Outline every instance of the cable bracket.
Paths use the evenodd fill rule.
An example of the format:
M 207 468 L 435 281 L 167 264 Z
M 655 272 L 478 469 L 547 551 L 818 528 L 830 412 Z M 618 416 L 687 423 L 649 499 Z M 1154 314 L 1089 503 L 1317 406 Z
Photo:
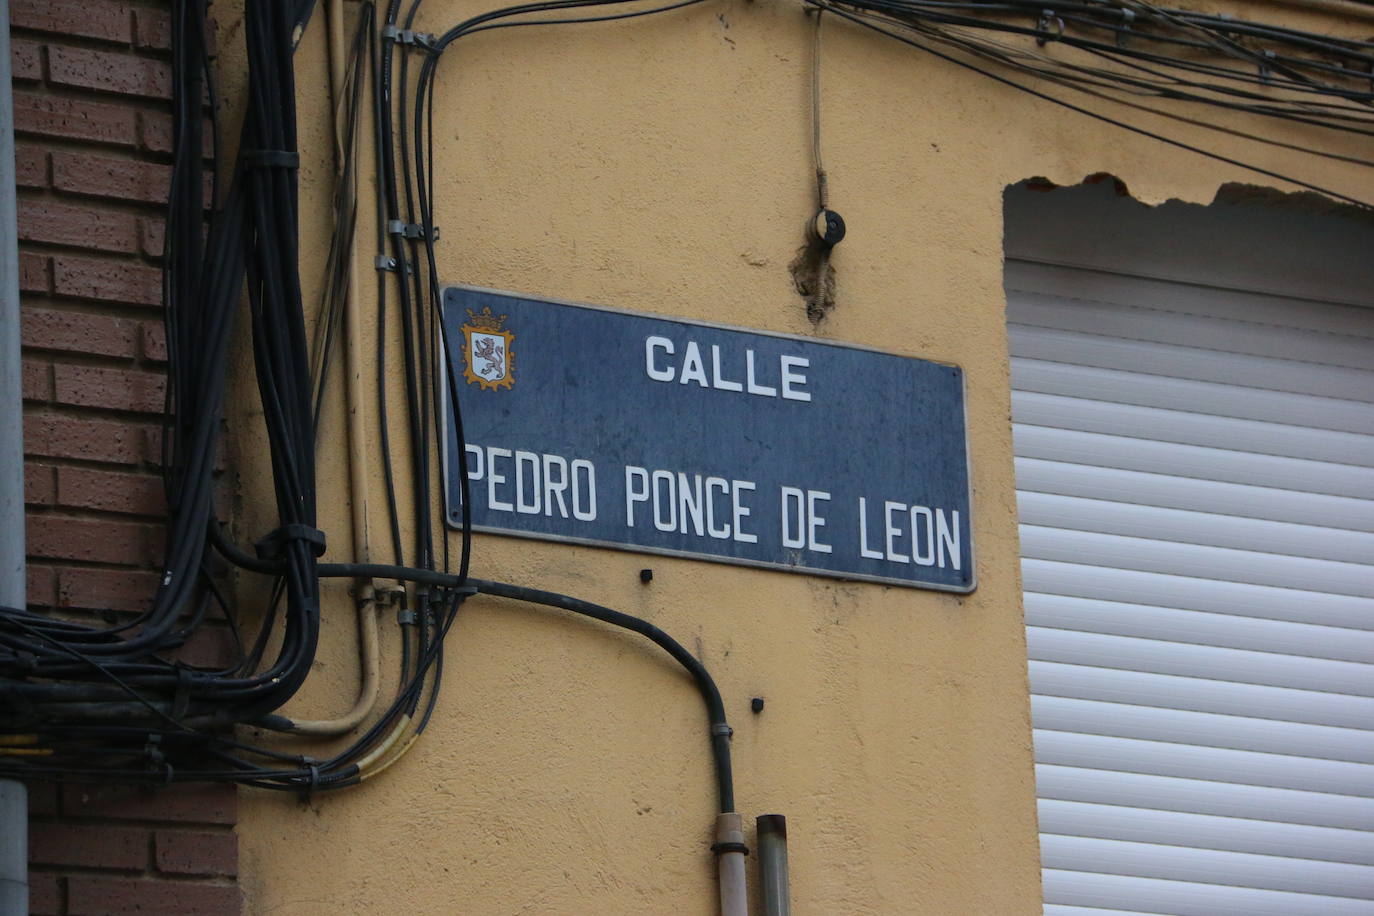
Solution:
M 374 261 L 375 268 L 380 271 L 395 271 L 397 268 L 397 260 L 393 257 L 382 255 L 377 255 Z
M 417 240 L 434 242 L 439 240 L 440 236 L 439 226 L 432 226 L 427 230 L 423 224 L 409 223 L 397 219 L 388 221 L 386 225 L 388 234 L 396 235 L 409 240 Z
M 424 50 L 432 51 L 436 50 L 436 36 L 431 33 L 399 28 L 393 24 L 388 24 L 381 29 L 381 36 L 384 41 L 392 41 L 398 44 L 414 46 Z
M 1037 46 L 1044 47 L 1050 40 L 1057 40 L 1063 36 L 1065 29 L 1064 23 L 1054 9 L 1047 8 L 1042 11 L 1036 27 L 1038 33 L 1036 40 Z
M 1122 18 L 1122 25 L 1116 35 L 1116 43 L 1119 48 L 1125 48 L 1129 41 L 1136 18 L 1136 13 L 1132 10 L 1122 8 L 1119 12 Z

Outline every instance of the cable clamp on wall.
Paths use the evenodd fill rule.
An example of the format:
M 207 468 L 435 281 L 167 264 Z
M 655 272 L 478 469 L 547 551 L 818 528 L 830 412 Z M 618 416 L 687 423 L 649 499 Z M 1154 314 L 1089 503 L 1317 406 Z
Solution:
M 722 723 L 713 723 L 710 732 L 713 737 L 721 737 L 732 738 L 733 734 L 733 730 L 728 724 Z
M 1116 45 L 1120 48 L 1126 48 L 1131 35 L 1133 25 L 1136 19 L 1136 13 L 1132 10 L 1124 8 L 1118 11 L 1122 18 L 1122 26 L 1118 31 L 1116 37 Z
M 406 239 L 428 241 L 438 241 L 440 237 L 439 227 L 433 226 L 427 231 L 425 225 L 414 223 L 407 223 L 401 220 L 389 220 L 386 225 L 388 234 L 401 236 Z
M 304 524 L 290 524 L 279 527 L 254 543 L 255 552 L 261 560 L 281 560 L 285 548 L 289 542 L 298 540 L 307 542 L 314 556 L 318 557 L 324 554 L 326 546 L 325 533 L 320 530 Z
M 374 261 L 375 268 L 380 271 L 395 271 L 397 268 L 397 260 L 393 257 L 382 255 L 377 255 Z
M 739 842 L 717 842 L 710 847 L 711 851 L 717 855 L 725 853 L 740 853 L 747 856 L 750 852 L 749 848 L 746 844 Z
M 241 158 L 245 168 L 277 168 L 298 169 L 300 162 L 299 152 L 287 150 L 264 150 L 252 149 L 243 151 Z
M 1047 8 L 1042 11 L 1036 27 L 1038 33 L 1036 40 L 1037 46 L 1044 47 L 1048 41 L 1057 40 L 1063 36 L 1065 29 L 1064 21 L 1059 17 L 1054 9 Z
M 388 24 L 381 29 L 381 36 L 384 41 L 392 41 L 402 45 L 408 45 L 431 51 L 436 50 L 436 38 L 434 34 L 406 29 L 402 29 L 392 24 Z

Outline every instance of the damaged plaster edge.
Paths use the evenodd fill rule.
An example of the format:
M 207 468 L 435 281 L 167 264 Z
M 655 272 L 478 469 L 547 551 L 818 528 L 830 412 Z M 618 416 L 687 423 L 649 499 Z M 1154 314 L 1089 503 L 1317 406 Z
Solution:
M 1266 293 L 1340 303 L 1372 305 L 1369 282 L 1354 277 L 1349 265 L 1369 263 L 1368 252 L 1374 249 L 1374 211 L 1338 202 L 1314 192 L 1284 190 L 1235 182 L 1219 184 L 1208 202 L 1172 198 L 1153 203 L 1135 198 L 1125 180 L 1099 171 L 1076 185 L 1064 186 L 1039 176 L 1007 185 L 1003 194 L 1004 255 L 1008 259 L 1072 266 L 1087 266 L 1139 276 L 1241 290 L 1258 290 L 1255 277 L 1268 276 Z

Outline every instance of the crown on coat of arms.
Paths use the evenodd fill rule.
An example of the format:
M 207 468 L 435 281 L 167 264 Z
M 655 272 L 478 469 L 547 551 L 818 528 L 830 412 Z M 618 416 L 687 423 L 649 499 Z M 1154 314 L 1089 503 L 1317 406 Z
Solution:
M 484 308 L 480 314 L 475 313 L 470 309 L 466 310 L 470 319 L 469 324 L 477 330 L 493 332 L 497 332 L 508 316 L 504 314 L 500 315 L 493 314 L 489 306 Z

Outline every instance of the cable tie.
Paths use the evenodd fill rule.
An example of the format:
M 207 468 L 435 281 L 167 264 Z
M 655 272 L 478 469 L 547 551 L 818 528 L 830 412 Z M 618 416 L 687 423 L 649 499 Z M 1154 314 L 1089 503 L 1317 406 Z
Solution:
M 318 789 L 320 781 L 320 767 L 314 763 L 308 764 L 309 779 L 303 793 L 307 799 Z
M 299 152 L 284 150 L 260 150 L 254 149 L 244 151 L 241 155 L 242 163 L 249 168 L 277 168 L 298 169 L 300 164 Z
M 409 45 L 431 52 L 436 50 L 436 37 L 433 33 L 420 32 L 409 29 L 402 29 L 393 24 L 384 25 L 381 31 L 381 36 L 384 41 L 390 41 L 403 45 Z
M 432 226 L 427 230 L 423 224 L 409 223 L 396 219 L 388 221 L 386 225 L 388 234 L 397 235 L 410 240 L 417 240 L 434 242 L 439 240 L 440 236 L 439 226 Z
M 745 844 L 741 842 L 717 842 L 710 847 L 711 851 L 717 855 L 728 853 L 740 853 L 748 857 L 750 852 L 749 847 Z
M 254 550 L 260 560 L 280 560 L 287 542 L 300 540 L 308 543 L 314 556 L 318 557 L 324 554 L 326 547 L 326 541 L 324 532 L 308 525 L 296 523 L 281 526 L 254 543 Z
M 178 662 L 175 667 L 177 674 L 177 681 L 170 713 L 171 717 L 178 720 L 182 719 L 188 711 L 190 699 L 190 691 L 192 680 L 192 672 L 187 668 Z

